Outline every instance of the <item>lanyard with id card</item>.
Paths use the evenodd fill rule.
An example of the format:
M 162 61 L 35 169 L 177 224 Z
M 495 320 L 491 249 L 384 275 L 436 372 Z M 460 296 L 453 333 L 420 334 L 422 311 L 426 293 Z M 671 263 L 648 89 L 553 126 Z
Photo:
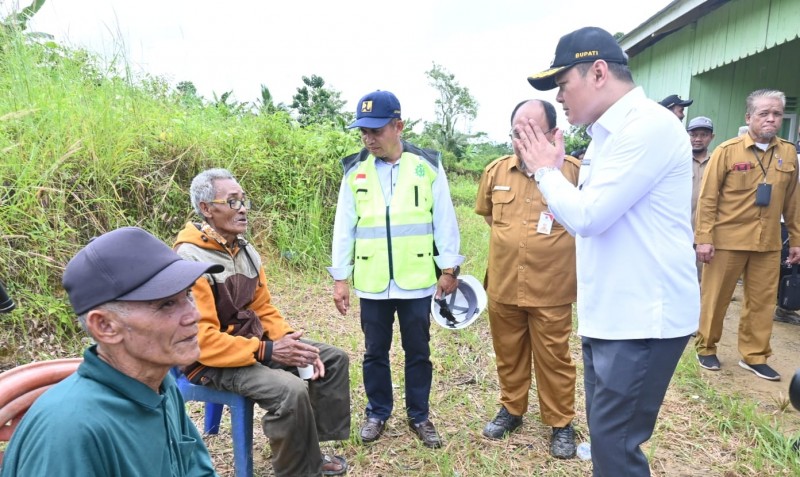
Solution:
M 756 190 L 755 205 L 759 207 L 766 207 L 770 205 L 772 185 L 766 182 L 767 176 L 767 170 L 765 169 L 761 160 L 753 149 L 751 149 L 764 175 L 764 182 L 758 184 Z M 772 148 L 770 158 L 767 167 L 768 169 L 770 167 L 774 154 L 775 148 Z

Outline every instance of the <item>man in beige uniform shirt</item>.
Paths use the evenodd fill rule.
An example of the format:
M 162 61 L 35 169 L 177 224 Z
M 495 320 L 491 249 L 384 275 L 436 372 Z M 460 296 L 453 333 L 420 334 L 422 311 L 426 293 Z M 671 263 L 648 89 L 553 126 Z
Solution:
M 748 133 L 724 142 L 714 150 L 705 174 L 698 200 L 695 237 L 697 259 L 705 264 L 702 275 L 700 324 L 695 344 L 700 365 L 708 370 L 720 370 L 720 363 L 716 355 L 726 312 L 738 278 L 743 276 L 744 296 L 738 334 L 738 348 L 742 358 L 738 365 L 765 379 L 779 381 L 781 376 L 765 362 L 772 354 L 770 344 L 781 251 L 780 219 L 782 214 L 788 230 L 790 243 L 788 262 L 800 263 L 800 225 L 798 213 L 798 158 L 793 144 L 776 136 L 782 122 L 786 96 L 780 91 L 762 89 L 753 92 L 747 98 L 745 119 L 748 126 Z
M 687 129 L 692 149 L 693 160 L 692 161 L 692 199 L 691 206 L 692 228 L 695 229 L 696 221 L 696 207 L 699 195 L 700 188 L 704 173 L 710 157 L 708 149 L 709 144 L 714 138 L 712 121 L 708 117 L 699 116 L 690 121 Z M 701 278 L 702 266 L 702 262 L 696 261 L 699 282 Z
M 501 409 L 495 418 L 483 429 L 483 436 L 494 439 L 501 439 L 520 426 L 528 405 L 528 395 L 531 385 L 531 352 L 534 360 L 540 412 L 543 423 L 552 427 L 550 453 L 556 458 L 573 458 L 576 448 L 573 428 L 576 370 L 570 353 L 568 341 L 572 331 L 572 304 L 576 298 L 575 242 L 562 225 L 554 221 L 533 177 L 516 155 L 500 157 L 487 166 L 480 181 L 475 210 L 491 227 L 489 258 L 486 284 L 489 301 L 488 309 L 501 391 Z M 511 125 L 531 119 L 549 126 L 545 136 L 551 141 L 556 129 L 556 113 L 553 105 L 544 101 L 530 100 L 519 103 L 512 114 Z M 568 155 L 560 171 L 573 183 L 577 183 L 580 161 Z

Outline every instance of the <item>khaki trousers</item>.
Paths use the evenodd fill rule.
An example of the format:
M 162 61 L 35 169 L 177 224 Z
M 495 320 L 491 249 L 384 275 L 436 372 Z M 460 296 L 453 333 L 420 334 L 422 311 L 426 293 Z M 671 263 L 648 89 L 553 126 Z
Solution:
M 744 295 L 738 331 L 738 350 L 746 364 L 764 364 L 772 354 L 770 343 L 780 267 L 780 251 L 763 252 L 717 250 L 710 264 L 704 264 L 702 276 L 700 325 L 695 342 L 695 347 L 699 355 L 717 355 L 717 344 L 721 338 L 724 319 L 739 277 L 743 277 Z
M 575 397 L 576 367 L 569 350 L 569 340 L 572 330 L 572 304 L 552 307 L 525 307 L 503 304 L 489 299 L 489 318 L 501 391 L 500 403 L 512 414 L 520 417 L 527 411 L 529 390 L 531 385 L 532 355 L 535 368 L 536 386 L 542 422 L 550 427 L 563 427 L 570 423 L 575 415 Z

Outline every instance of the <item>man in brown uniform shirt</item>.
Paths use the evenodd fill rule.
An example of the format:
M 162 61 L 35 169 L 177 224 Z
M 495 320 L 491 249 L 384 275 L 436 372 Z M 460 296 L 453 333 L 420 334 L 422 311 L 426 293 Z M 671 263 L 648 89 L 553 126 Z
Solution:
M 691 213 L 693 231 L 696 223 L 696 207 L 699 195 L 700 188 L 706 167 L 708 163 L 710 156 L 708 149 L 710 142 L 714 139 L 713 128 L 713 122 L 707 117 L 700 116 L 690 120 L 687 130 L 692 148 L 693 159 L 692 162 L 692 209 Z M 702 263 L 697 260 L 698 282 L 701 279 Z
M 531 353 L 536 364 L 534 368 L 542 422 L 552 427 L 550 451 L 555 458 L 572 458 L 576 453 L 573 427 L 576 371 L 570 352 L 568 340 L 572 331 L 572 304 L 576 298 L 575 242 L 562 225 L 554 221 L 533 177 L 516 155 L 500 157 L 487 166 L 480 181 L 475 210 L 491 227 L 489 258 L 486 284 L 489 301 L 488 310 L 501 390 L 501 409 L 495 418 L 486 425 L 482 435 L 498 440 L 518 428 L 528 407 L 528 395 L 531 384 Z M 557 129 L 555 108 L 545 101 L 529 100 L 519 104 L 512 114 L 512 125 L 532 119 L 549 127 L 546 136 L 550 142 Z M 573 184 L 577 183 L 580 162 L 568 155 L 561 171 Z
M 747 97 L 745 118 L 749 133 L 724 142 L 714 150 L 705 174 L 697 207 L 695 239 L 697 258 L 705 264 L 702 275 L 700 324 L 695 344 L 700 365 L 708 370 L 720 370 L 720 363 L 716 356 L 717 344 L 721 336 L 725 314 L 739 276 L 743 276 L 744 296 L 738 335 L 738 348 L 742 358 L 738 365 L 764 379 L 780 381 L 780 375 L 765 363 L 772 352 L 770 344 L 781 251 L 780 219 L 782 214 L 789 233 L 790 245 L 788 259 L 791 263 L 800 263 L 800 225 L 798 211 L 798 161 L 794 145 L 776 136 L 782 122 L 786 96 L 778 90 L 757 90 Z

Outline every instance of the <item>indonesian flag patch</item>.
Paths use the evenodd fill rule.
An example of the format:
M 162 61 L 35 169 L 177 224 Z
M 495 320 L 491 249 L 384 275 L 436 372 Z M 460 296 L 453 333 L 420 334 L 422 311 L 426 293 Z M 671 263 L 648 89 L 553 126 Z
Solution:
M 355 180 L 355 184 L 362 184 L 366 183 L 367 179 L 367 177 L 365 173 L 358 173 L 356 176 Z

